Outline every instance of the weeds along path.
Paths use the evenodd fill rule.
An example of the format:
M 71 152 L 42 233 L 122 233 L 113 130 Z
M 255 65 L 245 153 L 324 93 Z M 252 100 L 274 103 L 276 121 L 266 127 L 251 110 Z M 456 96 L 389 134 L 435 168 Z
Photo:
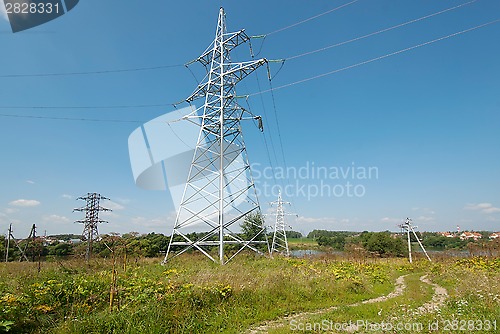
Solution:
M 306 318 L 310 316 L 320 315 L 326 313 L 336 310 L 345 305 L 341 305 L 337 306 L 334 306 L 314 311 L 310 311 L 298 313 L 280 318 L 272 321 L 268 321 L 257 327 L 251 329 L 247 331 L 248 334 L 252 334 L 267 333 L 271 329 L 283 327 L 292 320 L 298 320 Z M 402 295 L 406 287 L 404 280 L 407 275 L 404 275 L 397 278 L 395 282 L 395 286 L 394 291 L 386 295 L 377 297 L 352 304 L 347 305 L 347 307 L 354 307 L 359 306 L 365 304 L 370 304 L 382 302 L 396 297 Z
M 420 281 L 427 284 L 431 285 L 433 287 L 434 293 L 431 300 L 418 308 L 415 312 L 420 315 L 433 312 L 440 308 L 444 303 L 448 297 L 448 294 L 446 289 L 442 287 L 437 284 L 432 282 L 428 279 L 427 275 L 423 275 L 425 276 L 420 277 Z
M 246 333 L 253 334 L 266 333 L 270 330 L 284 327 L 293 320 L 301 321 L 311 316 L 315 316 L 320 315 L 334 311 L 342 307 L 354 307 L 369 304 L 381 303 L 402 295 L 407 287 L 405 283 L 405 278 L 409 275 L 405 275 L 397 278 L 395 282 L 395 287 L 393 291 L 387 295 L 381 296 L 355 303 L 344 306 L 345 305 L 334 306 L 314 311 L 304 312 L 291 315 L 274 320 L 266 322 L 257 327 L 252 328 Z M 426 303 L 416 309 L 413 314 L 416 315 L 421 315 L 434 312 L 442 306 L 448 297 L 446 289 L 432 282 L 428 279 L 427 275 L 423 275 L 419 279 L 421 283 L 433 286 L 433 293 L 431 299 Z M 356 331 L 355 325 L 351 330 Z

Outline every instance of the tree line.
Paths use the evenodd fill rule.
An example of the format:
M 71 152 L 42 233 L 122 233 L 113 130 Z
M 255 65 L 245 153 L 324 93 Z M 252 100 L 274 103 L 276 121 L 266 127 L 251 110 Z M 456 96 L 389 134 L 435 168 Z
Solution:
M 319 246 L 329 247 L 335 250 L 344 251 L 361 251 L 382 256 L 407 256 L 407 235 L 404 233 L 392 233 L 388 231 L 382 232 L 361 232 L 313 230 L 306 236 L 315 240 Z M 410 242 L 417 243 L 416 237 L 420 240 L 426 249 L 443 251 L 448 250 L 484 252 L 496 251 L 500 246 L 500 240 L 494 241 L 488 240 L 489 232 L 482 231 L 483 238 L 478 240 L 462 240 L 457 237 L 446 237 L 436 232 L 415 232 L 416 236 L 410 233 Z

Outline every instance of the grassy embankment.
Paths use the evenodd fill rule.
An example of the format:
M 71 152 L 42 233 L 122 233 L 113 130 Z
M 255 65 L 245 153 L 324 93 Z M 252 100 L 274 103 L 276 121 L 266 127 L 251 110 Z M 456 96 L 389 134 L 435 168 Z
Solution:
M 429 263 L 419 262 L 411 267 L 405 259 L 388 259 L 353 261 L 339 261 L 328 257 L 299 259 L 267 258 L 242 255 L 226 265 L 221 267 L 198 255 L 188 255 L 161 267 L 158 259 L 133 261 L 124 268 L 121 263 L 117 265 L 115 295 L 112 308 L 109 303 L 112 286 L 112 262 L 108 260 L 94 260 L 87 264 L 78 260 L 55 263 L 43 263 L 39 274 L 35 263 L 0 263 L 0 332 L 10 327 L 10 333 L 206 333 L 216 332 L 239 333 L 264 321 L 302 312 L 320 309 L 336 305 L 343 311 L 321 314 L 321 318 L 341 321 L 359 319 L 378 321 L 405 316 L 404 310 L 411 310 L 429 300 L 433 289 L 418 280 L 420 273 L 427 273 L 436 282 L 448 288 L 451 297 L 440 310 L 439 315 L 445 320 L 467 315 L 491 320 L 499 318 L 500 260 L 464 260 L 460 263 L 452 262 Z M 397 276 L 409 273 L 405 295 L 384 302 L 354 307 L 345 306 L 364 300 L 389 293 Z M 436 314 L 418 316 L 422 321 L 435 319 Z M 290 331 L 289 326 L 278 331 Z

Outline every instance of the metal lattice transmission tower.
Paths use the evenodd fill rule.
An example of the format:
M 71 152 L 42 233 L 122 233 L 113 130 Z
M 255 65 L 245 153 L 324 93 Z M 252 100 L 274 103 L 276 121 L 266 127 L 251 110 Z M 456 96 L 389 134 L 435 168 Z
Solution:
M 104 197 L 97 193 L 88 193 L 88 195 L 77 198 L 77 200 L 85 200 L 87 204 L 83 207 L 79 208 L 75 208 L 73 211 L 85 212 L 85 219 L 77 221 L 75 222 L 84 224 L 84 228 L 82 234 L 83 240 L 87 242 L 86 257 L 85 255 L 86 261 L 90 259 L 92 252 L 93 242 L 98 240 L 98 224 L 101 223 L 107 222 L 99 218 L 99 212 L 104 211 L 112 211 L 111 209 L 105 208 L 100 205 L 100 200 L 109 200 L 109 198 Z
M 243 237 L 235 232 L 239 222 L 248 214 L 260 213 L 260 208 L 239 121 L 246 119 L 260 119 L 238 105 L 235 87 L 237 83 L 261 66 L 267 63 L 266 58 L 244 62 L 232 62 L 230 56 L 232 50 L 250 39 L 243 30 L 236 32 L 227 32 L 225 14 L 222 7 L 219 13 L 215 39 L 202 55 L 189 64 L 197 62 L 205 67 L 207 74 L 206 78 L 186 100 L 189 104 L 198 99 L 204 99 L 204 104 L 195 114 L 186 118 L 201 126 L 191 165 L 164 262 L 191 249 L 198 250 L 215 262 L 223 264 L 229 261 L 246 248 L 261 253 L 258 244 L 265 244 L 269 253 L 269 249 L 264 225 L 255 226 L 255 235 Z M 193 231 L 201 232 L 202 237 L 195 238 L 188 234 Z M 213 248 L 218 248 L 218 256 L 211 255 Z
M 410 218 L 406 218 L 405 222 L 403 224 L 399 225 L 403 231 L 405 231 L 407 235 L 407 239 L 409 255 L 409 262 L 412 263 L 412 256 L 411 241 L 411 237 L 410 233 L 413 233 L 414 236 L 421 248 L 428 260 L 431 261 L 431 260 L 423 245 L 420 240 L 415 231 L 416 226 L 412 225 L 412 221 Z
M 276 219 L 274 227 L 273 237 L 271 249 L 271 255 L 274 253 L 279 253 L 288 256 L 290 255 L 286 233 L 285 215 L 293 215 L 295 214 L 285 213 L 284 206 L 282 205 L 286 204 L 290 205 L 292 203 L 283 201 L 282 198 L 281 191 L 279 191 L 278 197 L 278 201 L 271 202 L 271 205 L 276 205 Z

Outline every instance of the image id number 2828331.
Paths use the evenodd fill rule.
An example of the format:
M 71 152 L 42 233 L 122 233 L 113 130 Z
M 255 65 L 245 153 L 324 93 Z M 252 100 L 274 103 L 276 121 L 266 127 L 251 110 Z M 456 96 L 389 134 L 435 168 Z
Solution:
M 10 3 L 5 3 L 5 7 L 7 14 L 46 14 L 59 13 L 60 7 L 59 3 L 45 2 L 47 3 L 36 3 L 18 2 Z

